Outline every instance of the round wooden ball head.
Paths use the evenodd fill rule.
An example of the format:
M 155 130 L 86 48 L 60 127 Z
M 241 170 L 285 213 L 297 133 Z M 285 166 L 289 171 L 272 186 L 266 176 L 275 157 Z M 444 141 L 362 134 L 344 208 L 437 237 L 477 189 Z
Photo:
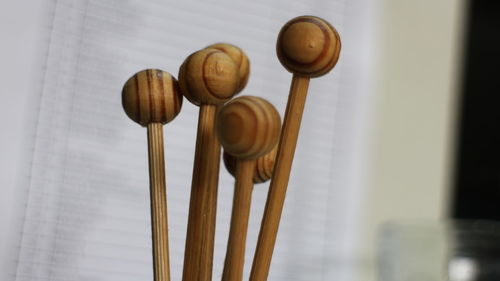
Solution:
M 138 72 L 126 81 L 122 91 L 122 105 L 129 118 L 143 126 L 146 126 L 151 123 L 159 123 L 166 124 L 175 118 L 180 111 L 182 106 L 182 96 L 179 90 L 178 84 L 175 78 L 168 73 L 157 69 L 147 69 Z
M 226 43 L 217 43 L 209 46 L 206 48 L 211 48 L 219 50 L 227 54 L 235 62 L 238 67 L 239 73 L 239 84 L 238 88 L 237 93 L 241 92 L 247 84 L 250 72 L 250 62 L 246 54 L 238 47 L 234 45 Z
M 277 149 L 276 145 L 271 151 L 260 157 L 255 160 L 254 172 L 253 177 L 253 183 L 257 184 L 259 183 L 263 183 L 271 179 L 273 173 L 274 165 L 276 159 Z M 237 159 L 225 151 L 224 150 L 223 156 L 223 160 L 226 168 L 230 174 L 234 177 L 236 174 L 236 165 Z
M 208 48 L 196 52 L 191 55 L 184 61 L 179 70 L 179 83 L 182 94 L 191 102 L 196 105 L 208 104 L 209 105 L 216 105 L 224 103 L 233 97 L 236 93 L 240 83 L 238 67 L 231 57 L 222 51 L 212 48 Z
M 279 138 L 281 121 L 279 114 L 273 106 L 267 101 L 259 97 L 247 96 L 242 96 L 231 101 L 221 108 L 217 116 L 216 130 L 219 140 L 227 153 L 231 154 L 239 160 L 252 160 L 264 155 L 275 147 Z
M 300 16 L 291 20 L 284 25 L 279 34 L 276 47 L 278 58 L 283 66 L 289 71 L 295 74 L 308 77 L 316 77 L 321 76 L 327 73 L 334 67 L 338 60 L 341 47 L 341 43 L 340 38 L 336 30 L 326 21 L 320 18 L 312 16 Z

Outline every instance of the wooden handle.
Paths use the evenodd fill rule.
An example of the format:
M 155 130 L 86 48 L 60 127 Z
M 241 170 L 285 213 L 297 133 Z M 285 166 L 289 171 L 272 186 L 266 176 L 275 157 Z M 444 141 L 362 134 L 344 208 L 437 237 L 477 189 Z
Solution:
M 274 172 L 270 185 L 264 213 L 255 253 L 250 277 L 250 281 L 265 281 L 268 275 L 275 243 L 286 192 L 299 131 L 309 83 L 309 77 L 300 76 L 293 74 L 292 82 L 278 147 L 277 158 L 275 163 Z
M 220 144 L 215 134 L 215 117 L 217 105 L 201 105 L 200 107 L 196 145 L 189 212 L 184 261 L 183 276 L 182 280 L 187 281 L 210 281 L 212 273 L 212 266 L 215 230 L 216 209 L 220 156 Z
M 163 139 L 163 127 L 161 123 L 151 123 L 147 125 L 150 185 L 151 218 L 152 236 L 154 281 L 170 281 L 169 261 L 168 228 L 166 194 L 165 171 Z
M 251 199 L 253 187 L 253 179 L 255 160 L 244 161 L 240 160 L 236 166 L 236 178 L 230 229 L 225 261 L 223 273 L 222 277 L 222 281 L 241 281 L 243 276 L 246 240 L 249 216 L 250 214 Z

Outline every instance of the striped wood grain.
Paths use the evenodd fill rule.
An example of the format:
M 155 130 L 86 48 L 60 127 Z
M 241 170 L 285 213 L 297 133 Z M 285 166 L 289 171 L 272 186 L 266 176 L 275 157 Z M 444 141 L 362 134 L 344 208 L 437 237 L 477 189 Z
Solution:
M 214 105 L 200 105 L 197 137 L 192 182 L 185 250 L 184 256 L 183 281 L 210 281 L 212 277 L 212 270 L 215 230 L 216 213 L 218 182 L 220 159 L 220 144 L 215 134 L 215 115 L 218 107 Z
M 150 185 L 151 222 L 152 232 L 153 260 L 154 281 L 170 281 L 169 260 L 168 229 L 166 194 L 165 165 L 164 160 L 163 135 L 163 125 L 160 123 L 151 123 L 147 126 Z
M 156 69 L 147 69 L 134 74 L 125 84 L 122 93 L 122 104 L 127 115 L 133 120 L 143 126 L 146 126 L 150 123 L 158 122 L 164 124 L 169 122 L 175 118 L 180 111 L 182 106 L 182 96 L 180 93 L 177 81 L 169 73 Z

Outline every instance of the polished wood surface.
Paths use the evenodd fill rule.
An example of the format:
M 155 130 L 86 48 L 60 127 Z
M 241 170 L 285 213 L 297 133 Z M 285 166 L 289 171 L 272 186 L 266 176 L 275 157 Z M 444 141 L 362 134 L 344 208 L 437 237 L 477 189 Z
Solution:
M 226 43 L 217 43 L 206 47 L 206 48 L 210 48 L 217 49 L 225 53 L 230 56 L 237 65 L 239 70 L 239 75 L 240 79 L 238 88 L 237 93 L 241 92 L 247 84 L 249 78 L 250 72 L 250 62 L 246 54 L 238 47 L 234 45 Z
M 216 126 L 217 134 L 222 145 L 228 153 L 240 159 L 255 159 L 270 151 L 275 145 L 278 139 L 280 131 L 279 130 L 281 121 L 279 114 L 272 104 L 265 99 L 253 96 L 241 96 L 230 101 L 222 108 L 218 114 L 218 121 Z
M 276 145 L 271 151 L 264 155 L 256 159 L 253 182 L 256 183 L 262 183 L 267 181 L 271 179 L 273 174 L 275 161 L 277 153 L 277 143 Z
M 285 197 L 288 182 L 301 120 L 306 98 L 309 82 L 309 78 L 294 75 L 281 133 L 275 165 L 274 172 L 270 185 L 264 213 L 253 262 L 250 278 L 251 281 L 258 281 L 267 280 L 268 274 L 273 252 Z
M 340 38 L 336 30 L 326 21 L 320 18 L 312 16 L 302 16 L 293 19 L 286 23 L 279 33 L 276 47 L 278 59 L 287 70 L 295 74 L 310 77 L 316 77 L 321 76 L 327 73 L 334 67 L 338 60 L 341 47 L 341 43 Z
M 217 106 L 213 105 L 206 105 L 200 107 L 198 127 L 190 201 L 184 260 L 183 280 L 190 280 L 207 281 L 211 280 L 214 245 L 216 212 L 220 155 L 220 144 L 214 132 L 214 123 Z
M 150 185 L 151 222 L 152 234 L 154 281 L 170 281 L 168 233 L 167 205 L 166 198 L 166 189 L 163 138 L 163 125 L 160 123 L 151 123 L 147 125 Z
M 330 71 L 338 60 L 340 49 L 340 40 L 338 35 L 331 25 L 322 19 L 316 17 L 306 16 L 293 19 L 286 24 L 279 33 L 277 44 L 277 50 L 278 58 L 285 68 L 293 73 L 292 81 L 280 138 L 273 176 L 271 181 L 251 271 L 250 281 L 266 281 L 268 276 L 277 235 L 295 150 L 309 84 L 310 77 L 315 77 L 323 75 Z
M 173 120 L 180 111 L 182 104 L 182 96 L 178 88 L 177 82 L 169 73 L 156 69 L 147 69 L 134 74 L 125 84 L 122 91 L 122 105 L 127 115 L 134 121 L 143 126 L 147 126 L 150 191 L 152 246 L 154 281 L 170 281 L 168 234 L 165 169 L 163 139 L 163 125 Z
M 147 126 L 150 123 L 158 122 L 164 124 L 169 122 L 174 119 L 181 110 L 183 98 L 180 93 L 177 80 L 168 73 L 157 69 L 146 69 L 137 73 L 127 80 L 123 88 L 122 95 L 122 104 L 125 111 L 129 118 L 143 126 Z
M 250 214 L 250 210 L 253 187 L 253 183 L 252 181 L 255 163 L 255 160 L 242 160 L 237 162 L 235 187 L 234 191 L 230 229 L 222 277 L 221 281 L 241 281 L 243 276 L 244 263 L 245 253 L 248 222 Z
M 232 97 L 238 89 L 240 82 L 238 66 L 227 54 L 222 51 L 215 49 L 203 49 L 192 54 L 184 61 L 179 70 L 179 84 L 183 95 L 194 104 L 199 105 L 207 104 L 216 105 L 224 103 Z
M 162 125 L 175 118 L 182 106 L 181 92 L 190 102 L 200 107 L 184 258 L 183 281 L 211 281 L 213 260 L 219 166 L 221 143 L 229 156 L 237 159 L 235 166 L 235 189 L 229 238 L 222 280 L 227 281 L 241 281 L 243 272 L 245 246 L 253 183 L 265 181 L 272 176 L 249 281 L 265 281 L 268 276 L 298 136 L 310 78 L 321 76 L 329 72 L 338 61 L 341 45 L 339 35 L 331 25 L 322 19 L 310 16 L 303 16 L 290 20 L 279 33 L 276 48 L 279 61 L 293 76 L 282 130 L 280 135 L 280 118 L 273 106 L 261 98 L 246 96 L 230 101 L 233 96 L 244 88 L 248 81 L 250 66 L 248 58 L 242 50 L 233 45 L 221 43 L 211 45 L 190 55 L 179 68 L 179 83 L 168 73 L 155 69 L 144 70 L 137 73 L 126 82 L 122 94 L 122 104 L 128 116 L 137 123 L 148 128 L 148 144 L 150 175 L 154 273 L 155 281 L 169 280 L 168 235 Z
M 273 173 L 274 165 L 276 157 L 277 149 L 276 145 L 271 151 L 260 157 L 255 160 L 253 176 L 253 183 L 256 184 L 263 183 L 271 179 Z M 234 177 L 236 176 L 236 169 L 237 159 L 225 151 L 223 153 L 223 160 L 226 168 L 229 173 Z
M 267 101 L 259 97 L 247 96 L 242 96 L 227 103 L 220 111 L 217 117 L 217 134 L 226 152 L 231 154 L 237 159 L 236 170 L 236 178 L 230 229 L 222 281 L 241 281 L 243 274 L 246 238 L 253 186 L 253 182 L 256 159 L 266 154 L 276 146 L 280 131 L 280 116 L 276 109 Z
M 184 258 L 183 281 L 210 281 L 212 277 L 212 270 L 216 214 L 218 181 L 220 161 L 220 144 L 215 133 L 215 120 L 218 106 L 230 99 L 236 92 L 239 84 L 239 76 L 237 64 L 224 52 L 214 49 L 205 49 L 194 53 L 187 58 L 181 66 L 179 72 L 179 83 L 182 94 L 195 104 L 200 106 L 193 173 Z

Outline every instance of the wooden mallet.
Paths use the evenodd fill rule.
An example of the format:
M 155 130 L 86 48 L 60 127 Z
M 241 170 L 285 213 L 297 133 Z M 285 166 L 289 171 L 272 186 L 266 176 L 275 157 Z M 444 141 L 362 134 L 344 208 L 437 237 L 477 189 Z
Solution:
M 268 102 L 261 98 L 250 96 L 242 96 L 231 101 L 221 108 L 217 118 L 216 129 L 218 137 L 225 151 L 237 159 L 236 166 L 234 195 L 230 229 L 222 281 L 242 281 L 246 238 L 256 164 L 257 159 L 269 152 L 276 146 L 280 132 L 280 116 L 276 109 Z
M 181 66 L 179 72 L 179 83 L 182 94 L 190 101 L 200 106 L 192 181 L 186 240 L 186 246 L 184 256 L 183 281 L 210 281 L 212 273 L 213 254 L 215 230 L 217 195 L 220 158 L 220 144 L 215 134 L 215 118 L 218 107 L 234 96 L 240 85 L 240 75 L 237 64 L 225 52 L 211 48 L 207 48 L 194 53 L 187 58 Z
M 180 111 L 182 104 L 182 96 L 179 91 L 177 82 L 169 73 L 156 69 L 148 69 L 139 72 L 132 76 L 125 84 L 122 91 L 122 105 L 127 115 L 134 121 L 147 128 L 150 186 L 151 221 L 152 231 L 153 261 L 154 281 L 170 281 L 168 237 L 168 227 L 166 197 L 165 168 L 163 142 L 163 125 L 173 120 Z
M 249 281 L 263 281 L 267 280 L 286 192 L 296 145 L 310 77 L 319 77 L 329 72 L 335 65 L 339 57 L 341 45 L 339 36 L 335 29 L 327 22 L 321 18 L 310 16 L 302 16 L 293 19 L 286 23 L 279 33 L 276 47 L 278 58 L 284 67 L 293 74 L 291 86 L 278 147 L 277 157 L 274 169 L 274 174 L 271 181 L 253 262 Z

